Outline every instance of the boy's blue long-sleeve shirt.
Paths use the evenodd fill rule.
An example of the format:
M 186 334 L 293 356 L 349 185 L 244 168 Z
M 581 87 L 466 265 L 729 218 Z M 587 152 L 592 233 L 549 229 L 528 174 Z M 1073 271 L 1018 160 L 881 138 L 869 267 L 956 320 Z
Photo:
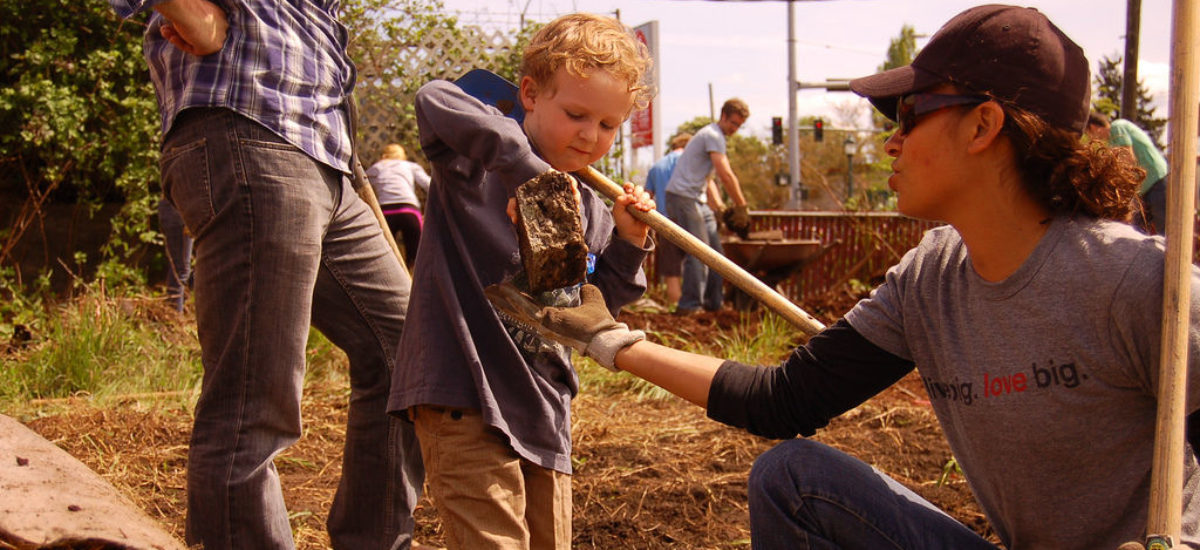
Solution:
M 414 101 L 422 146 L 433 168 L 421 245 L 415 258 L 413 291 L 393 377 L 388 411 L 397 413 L 419 404 L 480 410 L 486 423 L 503 432 L 518 455 L 538 465 L 570 474 L 570 401 L 578 390 L 578 378 L 570 363 L 570 349 L 547 343 L 502 320 L 483 294 L 485 286 L 522 277 L 516 231 L 506 212 L 507 201 L 519 185 L 551 167 L 537 156 L 519 124 L 469 96 L 448 81 L 436 81 L 423 86 Z M 596 268 L 589 281 L 601 288 L 612 311 L 640 297 L 646 286 L 641 266 L 648 251 L 615 236 L 610 208 L 593 192 L 581 184 L 583 229 L 589 250 L 597 256 Z M 577 288 L 542 297 L 562 302 L 577 299 Z

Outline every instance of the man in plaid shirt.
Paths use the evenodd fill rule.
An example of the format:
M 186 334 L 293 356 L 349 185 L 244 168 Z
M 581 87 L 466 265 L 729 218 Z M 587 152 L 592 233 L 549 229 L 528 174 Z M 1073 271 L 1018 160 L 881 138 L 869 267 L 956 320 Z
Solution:
M 300 403 L 310 322 L 350 356 L 351 395 L 342 477 L 327 523 L 334 548 L 406 548 L 411 544 L 412 512 L 424 477 L 412 424 L 385 414 L 391 369 L 409 298 L 410 278 L 387 245 L 376 219 L 349 183 L 351 145 L 346 100 L 355 82 L 355 69 L 345 53 L 347 31 L 336 19 L 337 0 L 216 0 L 109 0 L 121 18 L 151 10 L 143 47 L 160 104 L 163 144 L 160 165 L 165 196 L 177 207 L 196 243 L 195 304 L 205 372 L 188 457 L 188 542 L 210 548 L 289 548 L 294 545 L 273 458 L 301 436 Z

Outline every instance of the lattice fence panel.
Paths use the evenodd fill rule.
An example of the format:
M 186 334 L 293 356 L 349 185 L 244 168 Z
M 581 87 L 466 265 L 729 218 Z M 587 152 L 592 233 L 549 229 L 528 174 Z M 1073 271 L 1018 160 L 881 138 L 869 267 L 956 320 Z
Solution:
M 368 69 L 360 72 L 356 94 L 359 104 L 359 137 L 361 141 L 363 162 L 368 166 L 379 158 L 383 148 L 389 143 L 402 143 L 412 157 L 419 157 L 417 130 L 412 100 L 420 86 L 435 79 L 454 79 L 475 68 L 482 68 L 502 73 L 514 62 L 516 37 L 502 30 L 490 31 L 471 26 L 457 28 L 438 28 L 428 33 L 417 43 L 395 48 L 390 57 L 379 63 L 388 64 L 389 72 L 400 76 L 386 81 Z

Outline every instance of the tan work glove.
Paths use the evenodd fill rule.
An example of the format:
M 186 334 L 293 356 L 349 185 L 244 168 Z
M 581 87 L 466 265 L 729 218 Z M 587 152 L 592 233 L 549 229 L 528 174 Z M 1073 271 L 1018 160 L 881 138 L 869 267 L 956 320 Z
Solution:
M 615 366 L 615 356 L 622 349 L 645 338 L 644 332 L 639 330 L 629 330 L 627 324 L 616 322 L 608 310 L 601 292 L 596 286 L 588 284 L 582 287 L 581 292 L 582 304 L 576 307 L 544 307 L 539 314 L 541 326 L 548 331 L 560 335 L 564 340 L 573 342 L 572 347 L 592 358 L 601 365 L 613 371 L 621 370 Z

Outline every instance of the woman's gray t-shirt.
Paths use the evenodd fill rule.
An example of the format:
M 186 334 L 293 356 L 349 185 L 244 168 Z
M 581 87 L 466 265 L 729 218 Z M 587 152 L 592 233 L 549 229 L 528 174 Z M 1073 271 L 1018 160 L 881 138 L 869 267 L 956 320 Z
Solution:
M 1023 266 L 1002 282 L 989 282 L 976 275 L 959 234 L 949 226 L 934 229 L 887 274 L 885 283 L 846 315 L 847 322 L 866 339 L 893 354 L 914 361 L 955 456 L 978 501 L 1008 548 L 1114 548 L 1145 529 L 1154 441 L 1163 287 L 1163 242 L 1115 222 L 1057 218 Z M 1200 473 L 1189 449 L 1185 469 L 1184 543 L 1200 546 Z M 1190 373 L 1188 413 L 1200 409 L 1200 369 Z M 1193 267 L 1191 316 L 1200 320 L 1198 274 Z M 1192 321 L 1190 362 L 1196 364 L 1200 333 Z

